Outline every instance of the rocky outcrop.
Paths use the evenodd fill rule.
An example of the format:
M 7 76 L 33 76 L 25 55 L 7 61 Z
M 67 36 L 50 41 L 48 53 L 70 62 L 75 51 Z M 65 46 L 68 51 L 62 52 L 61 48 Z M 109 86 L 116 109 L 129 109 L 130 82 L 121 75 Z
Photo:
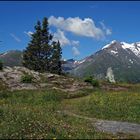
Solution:
M 6 87 L 10 90 L 16 90 L 31 89 L 46 88 L 50 88 L 60 90 L 62 90 L 66 92 L 72 92 L 80 89 L 87 88 L 92 88 L 92 86 L 88 84 L 70 77 L 62 76 L 56 74 L 46 73 L 41 73 L 31 70 L 28 69 L 24 67 L 14 66 L 16 67 L 3 67 L 5 68 L 1 71 L 0 72 L 0 81 L 6 85 Z M 32 75 L 33 79 L 34 80 L 30 83 L 24 83 L 21 81 L 21 77 L 26 74 L 31 75 Z
M 110 81 L 108 82 L 115 83 L 115 81 L 113 71 L 111 67 L 110 66 L 107 70 L 107 73 L 106 78 Z

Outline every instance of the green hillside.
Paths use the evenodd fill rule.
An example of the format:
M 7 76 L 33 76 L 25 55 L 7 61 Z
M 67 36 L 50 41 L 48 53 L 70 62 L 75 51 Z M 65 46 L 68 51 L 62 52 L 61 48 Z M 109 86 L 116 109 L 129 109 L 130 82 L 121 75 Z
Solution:
M 22 51 L 15 50 L 13 51 L 9 51 L 5 53 L 0 55 L 0 60 L 3 62 L 4 66 L 12 66 L 10 67 L 17 66 L 22 66 Z

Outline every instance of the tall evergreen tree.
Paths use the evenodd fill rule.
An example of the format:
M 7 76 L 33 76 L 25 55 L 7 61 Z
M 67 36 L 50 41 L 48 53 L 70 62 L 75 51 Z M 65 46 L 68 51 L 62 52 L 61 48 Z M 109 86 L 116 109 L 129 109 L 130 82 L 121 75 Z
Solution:
M 42 61 L 44 62 L 42 62 L 44 69 L 44 70 L 49 71 L 50 71 L 50 58 L 52 54 L 52 49 L 51 45 L 53 36 L 49 33 L 49 30 L 48 25 L 49 27 L 48 23 L 48 19 L 46 17 L 43 19 L 42 28 L 42 49 L 41 50 L 43 58 Z
M 23 53 L 23 65 L 28 68 L 31 69 L 38 71 L 41 71 L 41 64 L 40 66 L 41 58 L 41 37 L 42 39 L 41 34 L 41 25 L 40 21 L 38 21 L 36 27 L 35 25 L 35 30 L 36 30 L 34 34 L 32 34 L 31 40 L 26 49 Z
M 41 26 L 40 20 L 39 22 L 38 20 L 37 25 L 35 27 L 35 31 L 31 38 L 31 40 L 23 54 L 23 65 L 28 68 L 33 70 L 42 72 L 47 71 L 59 74 L 61 74 L 61 60 L 62 52 L 61 47 L 59 41 L 57 42 L 52 41 L 53 37 L 49 32 L 48 18 L 44 18 Z
M 51 67 L 51 71 L 54 73 L 61 74 L 62 73 L 62 69 L 61 64 L 62 66 L 61 61 L 62 55 L 62 51 L 59 40 L 58 42 L 53 42 L 52 45 L 53 49 L 53 53 L 51 59 L 51 64 L 52 62 Z
M 58 60 L 58 64 L 57 62 L 58 66 L 58 74 L 61 74 L 62 72 L 62 49 L 59 41 L 58 40 L 57 47 L 57 54 L 58 58 L 57 56 Z

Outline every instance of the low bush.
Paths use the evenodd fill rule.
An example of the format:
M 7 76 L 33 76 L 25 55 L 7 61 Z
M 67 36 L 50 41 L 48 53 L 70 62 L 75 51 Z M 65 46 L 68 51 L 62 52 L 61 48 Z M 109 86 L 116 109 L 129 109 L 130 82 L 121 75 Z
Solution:
M 95 87 L 99 87 L 99 81 L 95 79 L 92 80 L 92 85 Z
M 93 77 L 91 76 L 87 77 L 86 77 L 84 81 L 90 83 L 92 83 Z
M 21 82 L 26 83 L 32 83 L 33 79 L 33 76 L 28 74 L 23 74 L 25 75 L 21 76 Z
M 95 87 L 99 87 L 99 82 L 96 78 L 95 80 L 92 76 L 90 76 L 86 78 L 85 79 L 84 81 L 89 83 L 93 86 Z

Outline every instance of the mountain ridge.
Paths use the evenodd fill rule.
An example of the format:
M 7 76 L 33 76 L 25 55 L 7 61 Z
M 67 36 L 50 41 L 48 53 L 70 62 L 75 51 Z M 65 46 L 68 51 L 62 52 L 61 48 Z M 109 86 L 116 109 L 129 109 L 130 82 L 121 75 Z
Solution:
M 62 63 L 63 71 L 71 74 L 78 77 L 85 77 L 91 75 L 95 76 L 98 79 L 110 79 L 110 81 L 113 76 L 114 78 L 113 82 L 114 81 L 125 82 L 133 82 L 135 83 L 140 82 L 140 71 L 139 73 L 140 65 L 140 42 L 131 43 L 122 42 L 114 40 L 108 44 L 102 47 L 100 50 L 81 60 L 67 59 L 69 60 L 62 60 Z M 22 51 L 14 50 L 13 51 L 9 51 L 0 55 L 0 59 L 3 61 L 5 66 L 21 66 L 22 56 Z M 111 76 L 110 74 L 111 71 Z
M 83 63 L 71 71 L 71 75 L 72 74 L 79 77 L 83 77 L 91 75 L 94 75 L 96 78 L 101 79 L 105 79 L 109 78 L 107 73 L 107 72 L 110 67 L 114 74 L 115 81 L 124 82 L 140 82 L 140 71 L 139 73 L 140 65 L 140 55 L 139 57 L 140 51 L 140 44 L 138 43 L 129 44 L 124 42 L 120 42 L 115 40 L 106 45 L 100 50 L 86 58 Z

